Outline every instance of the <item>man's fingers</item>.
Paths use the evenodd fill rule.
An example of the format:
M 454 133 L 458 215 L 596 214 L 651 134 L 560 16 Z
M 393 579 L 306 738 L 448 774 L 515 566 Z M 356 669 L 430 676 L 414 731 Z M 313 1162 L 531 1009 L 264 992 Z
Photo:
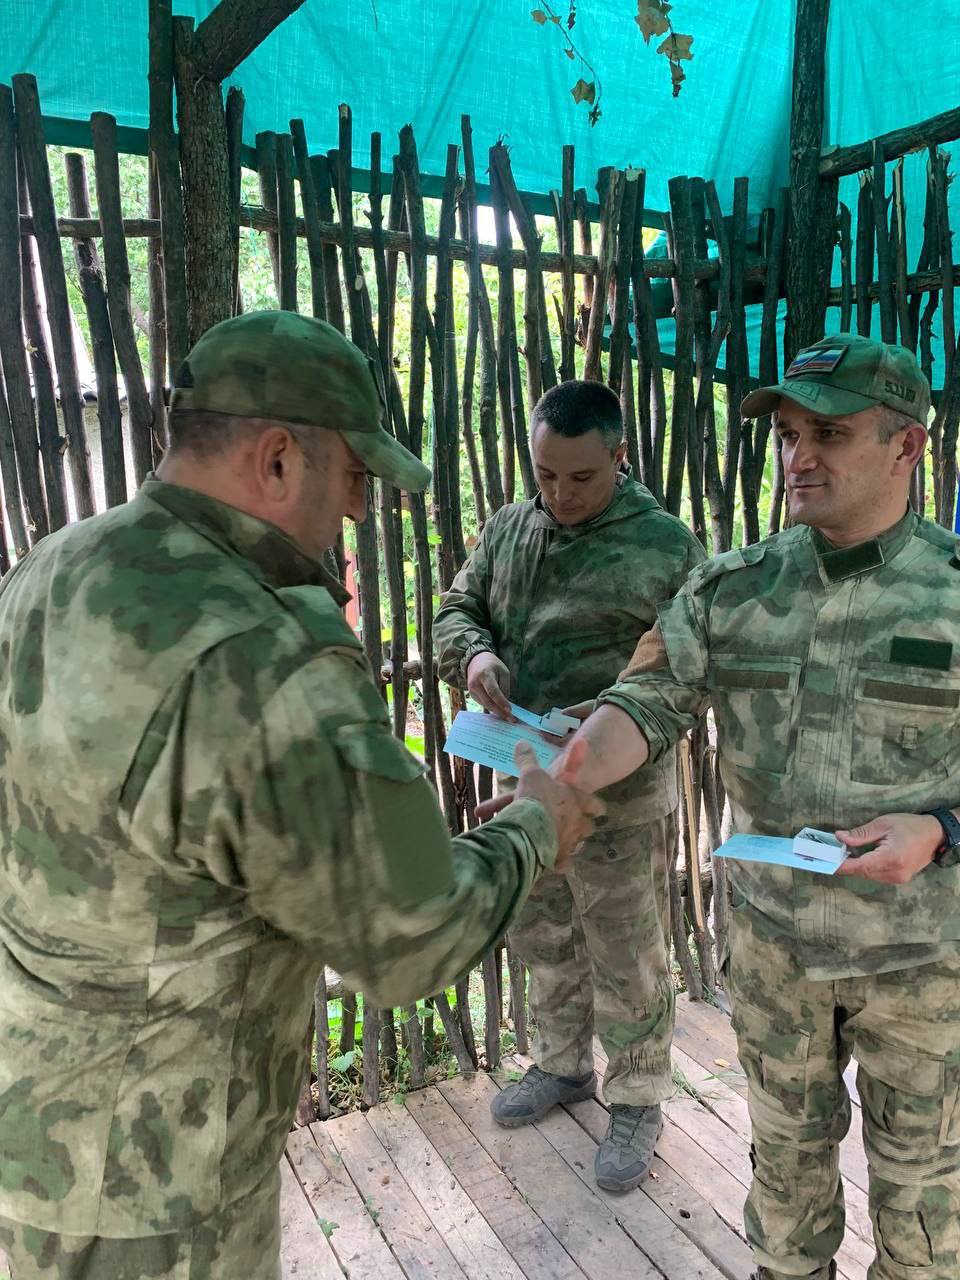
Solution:
M 511 791 L 501 794 L 479 803 L 475 809 L 475 814 L 479 821 L 486 821 L 495 816 L 509 805 L 515 797 L 515 793 Z
M 835 874 L 840 875 L 848 875 L 857 876 L 863 878 L 871 878 L 865 873 L 863 865 L 867 858 L 863 857 L 848 857 L 838 866 Z
M 480 682 L 487 697 L 486 705 L 493 713 L 510 722 L 514 721 L 509 701 L 506 697 L 494 674 L 490 672 L 484 672 Z
M 834 833 L 839 840 L 845 845 L 857 847 L 864 844 L 877 842 L 888 833 L 888 825 L 881 819 L 875 819 L 863 825 L 849 830 L 839 830 Z
M 532 747 L 528 742 L 521 740 L 516 745 L 514 753 L 514 759 L 518 777 L 526 771 L 540 768 L 540 764 Z
M 561 758 L 556 774 L 557 780 L 569 785 L 576 785 L 587 757 L 587 743 L 582 739 L 574 739 Z
M 583 721 L 594 711 L 596 700 L 592 699 L 562 709 L 562 714 Z

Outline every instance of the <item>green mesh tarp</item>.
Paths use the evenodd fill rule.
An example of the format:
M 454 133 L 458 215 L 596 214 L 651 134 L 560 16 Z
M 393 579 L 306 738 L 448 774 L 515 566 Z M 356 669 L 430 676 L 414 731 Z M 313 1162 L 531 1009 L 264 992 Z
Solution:
M 583 69 L 564 55 L 559 31 L 531 21 L 536 0 L 309 0 L 258 49 L 233 77 L 246 97 L 245 141 L 264 129 L 286 130 L 291 117 L 303 117 L 311 151 L 325 150 L 337 144 L 337 104 L 347 101 L 353 109 L 356 166 L 367 167 L 369 132 L 381 131 L 387 168 L 399 127 L 414 124 L 423 170 L 442 175 L 447 142 L 459 142 L 461 113 L 471 114 L 481 181 L 487 148 L 502 136 L 509 142 L 517 183 L 529 191 L 546 192 L 559 185 L 562 144 L 576 145 L 576 180 L 592 194 L 599 165 L 642 165 L 647 171 L 647 207 L 665 209 L 668 178 L 681 173 L 714 178 L 724 210 L 731 210 L 734 177 L 749 175 L 751 213 L 772 204 L 787 179 L 794 5 L 790 0 L 675 0 L 671 15 L 676 31 L 694 35 L 686 81 L 678 98 L 672 98 L 667 65 L 637 30 L 633 0 L 578 0 L 574 36 L 601 79 L 603 116 L 594 128 L 569 91 Z M 825 144 L 851 144 L 958 105 L 960 81 L 960 0 L 913 0 L 908 4 L 881 4 L 874 0 L 831 0 L 828 39 Z M 134 0 L 0 0 L 0 82 L 23 70 L 36 74 L 51 140 L 83 143 L 76 126 L 96 110 L 110 111 L 131 132 L 120 135 L 125 146 L 142 149 L 147 117 L 147 2 Z M 907 156 L 905 175 L 912 269 L 919 251 L 925 183 L 925 156 Z M 174 11 L 203 19 L 213 0 L 175 0 Z M 856 212 L 857 179 L 842 182 L 841 197 Z M 960 214 L 960 184 L 952 185 L 952 210 Z

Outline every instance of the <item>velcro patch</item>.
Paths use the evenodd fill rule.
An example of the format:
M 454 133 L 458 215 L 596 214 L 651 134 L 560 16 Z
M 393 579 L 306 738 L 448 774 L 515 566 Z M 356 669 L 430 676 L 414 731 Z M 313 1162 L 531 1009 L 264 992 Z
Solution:
M 960 703 L 960 691 L 952 689 L 938 689 L 890 682 L 874 679 L 867 679 L 863 686 L 863 697 L 908 705 L 935 707 L 956 708 Z
M 836 344 L 809 348 L 798 353 L 787 370 L 785 376 L 787 378 L 814 373 L 830 373 L 839 365 L 849 349 L 846 345 Z
M 890 662 L 944 671 L 949 670 L 952 662 L 952 643 L 905 636 L 895 636 L 891 643 Z

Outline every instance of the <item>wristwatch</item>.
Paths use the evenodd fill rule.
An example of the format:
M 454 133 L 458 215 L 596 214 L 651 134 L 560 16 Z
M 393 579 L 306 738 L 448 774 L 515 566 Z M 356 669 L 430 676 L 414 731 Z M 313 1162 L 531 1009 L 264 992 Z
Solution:
M 951 810 L 947 808 L 938 808 L 927 812 L 927 816 L 934 817 L 940 824 L 943 830 L 943 839 L 934 852 L 933 861 L 936 865 L 946 868 L 960 864 L 960 822 Z

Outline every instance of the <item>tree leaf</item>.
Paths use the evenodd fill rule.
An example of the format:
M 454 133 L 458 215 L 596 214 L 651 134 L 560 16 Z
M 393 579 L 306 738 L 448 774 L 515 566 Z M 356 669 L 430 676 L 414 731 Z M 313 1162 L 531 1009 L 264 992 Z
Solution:
M 583 102 L 594 103 L 596 94 L 596 87 L 594 82 L 587 82 L 581 77 L 573 87 L 571 91 L 572 95 L 577 103 Z
M 644 37 L 645 43 L 649 44 L 651 36 L 663 34 L 669 30 L 669 23 L 666 16 L 672 6 L 665 3 L 661 4 L 654 0 L 638 0 L 637 13 L 635 20 Z
M 690 47 L 693 41 L 693 36 L 674 33 L 667 37 L 658 48 L 656 52 L 666 55 L 673 63 L 682 60 L 692 60 L 694 56 L 690 51 Z
M 545 25 L 548 19 L 547 14 L 541 9 L 536 9 L 531 12 L 532 19 L 539 25 Z

